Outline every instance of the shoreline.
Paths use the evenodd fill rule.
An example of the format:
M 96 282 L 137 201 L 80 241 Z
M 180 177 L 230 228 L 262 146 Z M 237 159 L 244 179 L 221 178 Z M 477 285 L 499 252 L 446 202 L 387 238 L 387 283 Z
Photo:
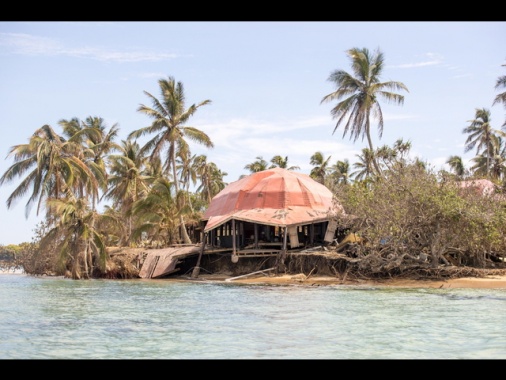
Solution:
M 338 278 L 329 276 L 306 276 L 302 274 L 266 275 L 239 276 L 235 277 L 221 274 L 203 274 L 194 279 L 184 276 L 169 277 L 158 279 L 148 279 L 148 281 L 191 281 L 224 282 L 234 284 L 282 285 L 313 286 L 361 286 L 419 288 L 451 288 L 456 289 L 460 288 L 491 289 L 506 289 L 506 275 L 493 275 L 482 277 L 465 277 L 441 280 L 425 279 L 416 280 L 401 278 L 396 278 L 376 280 L 372 279 L 347 279 L 344 281 Z M 0 270 L 0 275 L 4 274 L 27 275 L 19 270 L 13 271 Z
M 493 275 L 484 277 L 468 277 L 440 280 L 434 280 L 430 279 L 424 280 L 398 279 L 362 280 L 348 279 L 343 281 L 335 277 L 325 276 L 311 276 L 307 277 L 303 274 L 293 275 L 269 275 L 245 277 L 236 277 L 213 275 L 201 275 L 196 280 L 205 281 L 234 283 L 241 284 L 290 285 L 313 286 L 337 286 L 341 285 L 350 286 L 367 286 L 390 287 L 425 288 L 461 288 L 506 289 L 506 275 L 502 276 Z

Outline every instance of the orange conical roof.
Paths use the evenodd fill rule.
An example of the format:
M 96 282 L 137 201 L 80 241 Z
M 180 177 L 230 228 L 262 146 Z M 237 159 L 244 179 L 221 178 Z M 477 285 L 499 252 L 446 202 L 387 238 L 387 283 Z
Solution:
M 333 195 L 328 188 L 314 180 L 308 175 L 280 168 L 274 168 L 255 173 L 231 183 L 213 198 L 203 218 L 208 221 L 204 230 L 208 231 L 232 219 L 240 220 L 268 225 L 285 226 L 306 224 L 312 222 L 329 220 L 331 212 L 343 212 L 342 208 L 338 206 L 338 211 L 333 203 Z

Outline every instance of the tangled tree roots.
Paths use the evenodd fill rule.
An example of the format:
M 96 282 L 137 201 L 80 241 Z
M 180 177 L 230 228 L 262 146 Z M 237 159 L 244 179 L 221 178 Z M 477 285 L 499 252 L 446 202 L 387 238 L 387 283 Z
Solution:
M 311 275 L 334 276 L 344 281 L 346 278 L 351 279 L 374 279 L 401 278 L 417 280 L 426 279 L 440 280 L 443 279 L 451 279 L 465 277 L 484 277 L 490 275 L 506 275 L 506 268 L 495 269 L 485 268 L 477 268 L 465 266 L 441 265 L 434 268 L 427 264 L 419 264 L 413 263 L 409 264 L 398 262 L 386 259 L 381 262 L 377 261 L 376 265 L 371 265 L 370 259 L 362 258 L 351 258 L 343 254 L 327 253 L 317 253 L 313 252 L 308 254 L 300 253 L 292 253 L 287 255 L 284 262 L 286 268 L 285 273 L 302 273 L 306 275 Z

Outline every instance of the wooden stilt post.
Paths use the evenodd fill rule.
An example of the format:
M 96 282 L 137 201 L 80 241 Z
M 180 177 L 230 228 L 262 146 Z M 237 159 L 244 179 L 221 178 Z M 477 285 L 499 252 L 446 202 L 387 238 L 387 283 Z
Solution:
M 236 228 L 235 219 L 232 219 L 232 241 L 233 253 L 231 254 L 235 255 L 236 253 Z
M 285 226 L 284 228 L 283 245 L 283 252 L 286 253 L 287 249 L 287 239 L 288 231 L 288 227 Z
M 197 278 L 200 272 L 200 264 L 203 253 L 205 248 L 207 237 L 207 232 L 204 233 L 204 239 L 203 237 L 201 248 L 197 262 L 192 272 L 191 278 Z

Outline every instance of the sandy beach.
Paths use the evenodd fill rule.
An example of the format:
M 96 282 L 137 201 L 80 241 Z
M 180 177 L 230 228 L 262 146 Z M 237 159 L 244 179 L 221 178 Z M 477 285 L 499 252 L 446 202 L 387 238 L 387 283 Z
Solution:
M 372 280 L 354 280 L 354 279 L 342 281 L 336 277 L 324 276 L 306 276 L 302 274 L 294 275 L 264 275 L 260 275 L 229 277 L 206 275 L 199 276 L 199 280 L 216 281 L 223 281 L 233 283 L 254 284 L 290 285 L 323 286 L 330 285 L 334 286 L 339 285 L 377 286 L 386 287 L 406 287 L 429 288 L 502 288 L 506 289 L 506 276 L 489 276 L 481 278 L 475 277 L 467 277 L 444 280 L 416 280 L 402 279 Z

